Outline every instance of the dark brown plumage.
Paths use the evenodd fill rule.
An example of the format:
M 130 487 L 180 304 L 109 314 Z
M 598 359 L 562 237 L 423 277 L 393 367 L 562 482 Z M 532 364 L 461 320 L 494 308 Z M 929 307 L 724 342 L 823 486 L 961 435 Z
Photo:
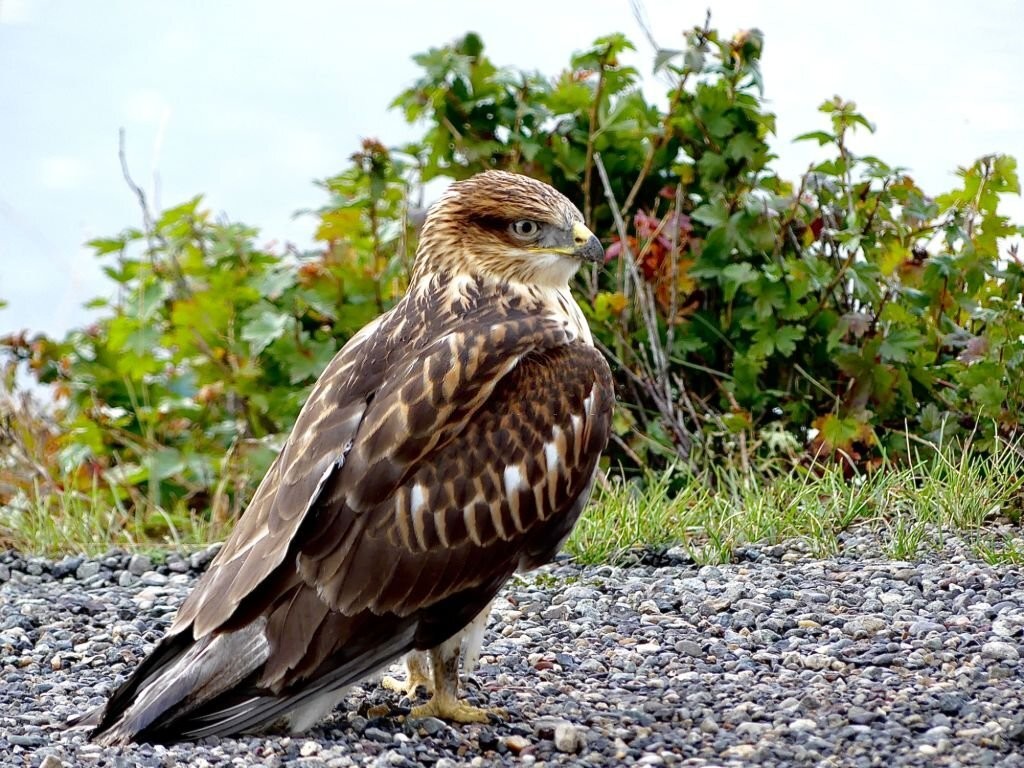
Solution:
M 337 355 L 318 381 L 287 442 L 229 539 L 182 607 L 163 641 L 89 721 L 99 742 L 170 741 L 244 732 L 282 725 L 296 732 L 312 725 L 336 704 L 347 687 L 411 651 L 431 651 L 433 700 L 416 711 L 464 721 L 485 719 L 485 713 L 456 700 L 460 648 L 474 659 L 491 599 L 515 570 L 535 568 L 551 559 L 572 528 L 591 490 L 600 454 L 608 439 L 613 396 L 609 366 L 597 351 L 566 283 L 582 260 L 598 260 L 603 252 L 572 204 L 546 184 L 513 174 L 492 171 L 452 185 L 427 217 L 409 290 L 396 307 L 360 331 Z M 422 658 L 413 656 L 409 675 L 423 677 Z

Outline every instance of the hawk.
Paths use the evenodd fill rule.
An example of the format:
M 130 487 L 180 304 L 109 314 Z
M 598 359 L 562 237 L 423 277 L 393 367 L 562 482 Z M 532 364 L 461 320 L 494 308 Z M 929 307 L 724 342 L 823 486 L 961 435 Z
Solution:
M 452 184 L 427 215 L 408 290 L 395 307 L 356 333 L 332 360 L 312 390 L 286 443 L 223 548 L 183 603 L 165 637 L 107 702 L 78 723 L 93 726 L 92 738 L 101 743 L 170 742 L 283 728 L 296 733 L 311 727 L 339 703 L 347 688 L 410 653 L 407 683 L 385 682 L 396 689 L 425 682 L 432 697 L 412 714 L 462 722 L 487 721 L 487 712 L 458 699 L 459 659 L 476 660 L 491 600 L 515 571 L 535 568 L 551 560 L 572 529 L 590 494 L 609 434 L 614 395 L 609 364 L 595 348 L 585 319 L 567 284 L 582 262 L 601 262 L 604 251 L 573 203 L 545 183 L 517 174 L 491 170 Z

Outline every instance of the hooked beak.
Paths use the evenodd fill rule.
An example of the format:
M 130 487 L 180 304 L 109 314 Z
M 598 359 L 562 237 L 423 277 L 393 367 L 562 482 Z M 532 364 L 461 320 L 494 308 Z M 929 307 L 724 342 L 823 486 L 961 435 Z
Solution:
M 602 263 L 604 259 L 604 249 L 599 240 L 584 224 L 577 222 L 573 226 L 573 240 L 574 244 L 572 254 L 582 261 L 594 263 Z

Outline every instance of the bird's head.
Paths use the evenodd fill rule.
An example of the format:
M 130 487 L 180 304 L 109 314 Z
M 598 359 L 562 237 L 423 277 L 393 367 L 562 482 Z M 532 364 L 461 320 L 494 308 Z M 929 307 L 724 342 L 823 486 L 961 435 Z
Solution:
M 549 185 L 526 176 L 502 171 L 487 171 L 451 185 L 429 212 L 423 227 L 416 258 L 415 273 L 421 275 L 447 270 L 457 274 L 470 274 L 529 284 L 564 287 L 583 261 L 600 262 L 605 253 L 597 237 L 584 225 L 581 213 L 566 197 Z

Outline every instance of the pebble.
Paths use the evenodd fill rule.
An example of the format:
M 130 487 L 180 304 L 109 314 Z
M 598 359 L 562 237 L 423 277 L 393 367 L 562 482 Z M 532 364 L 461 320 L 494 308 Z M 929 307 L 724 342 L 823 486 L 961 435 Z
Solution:
M 152 561 L 150 557 L 142 554 L 136 554 L 131 556 L 127 568 L 127 572 L 134 576 L 141 576 L 147 572 L 152 570 Z
M 0 754 L 44 768 L 80 765 L 204 767 L 253 764 L 342 767 L 576 766 L 905 765 L 1022 766 L 1024 681 L 1017 670 L 1024 647 L 1024 581 L 1014 568 L 987 565 L 953 535 L 913 562 L 887 562 L 879 538 L 860 531 L 840 535 L 841 556 L 820 561 L 797 543 L 745 548 L 736 563 L 700 567 L 660 551 L 631 553 L 630 566 L 577 566 L 563 559 L 533 575 L 515 577 L 496 599 L 475 674 L 462 688 L 474 705 L 503 708 L 511 715 L 499 723 L 463 725 L 408 717 L 408 703 L 371 681 L 355 687 L 334 713 L 301 737 L 247 736 L 190 744 L 104 748 L 86 742 L 83 731 L 65 731 L 55 726 L 99 703 L 157 642 L 196 578 L 218 551 L 216 547 L 156 564 L 145 556 L 113 551 L 91 560 L 73 556 L 50 561 L 0 551 Z
M 93 561 L 88 561 L 83 563 L 75 570 L 75 576 L 79 581 L 83 581 L 98 574 L 101 567 L 99 562 Z
M 565 722 L 557 725 L 554 730 L 553 741 L 557 750 L 564 753 L 575 753 L 579 751 L 582 745 L 582 740 L 578 729 L 571 723 Z
M 165 586 L 168 582 L 168 576 L 152 570 L 150 570 L 141 574 L 140 581 L 144 586 Z
M 521 754 L 526 748 L 530 746 L 530 741 L 525 737 L 517 735 L 507 736 L 504 742 L 507 748 L 514 754 Z
M 1020 654 L 1017 648 L 1009 642 L 992 640 L 985 643 L 982 647 L 982 655 L 989 658 L 1001 661 L 1007 661 L 1014 662 L 1018 661 Z

